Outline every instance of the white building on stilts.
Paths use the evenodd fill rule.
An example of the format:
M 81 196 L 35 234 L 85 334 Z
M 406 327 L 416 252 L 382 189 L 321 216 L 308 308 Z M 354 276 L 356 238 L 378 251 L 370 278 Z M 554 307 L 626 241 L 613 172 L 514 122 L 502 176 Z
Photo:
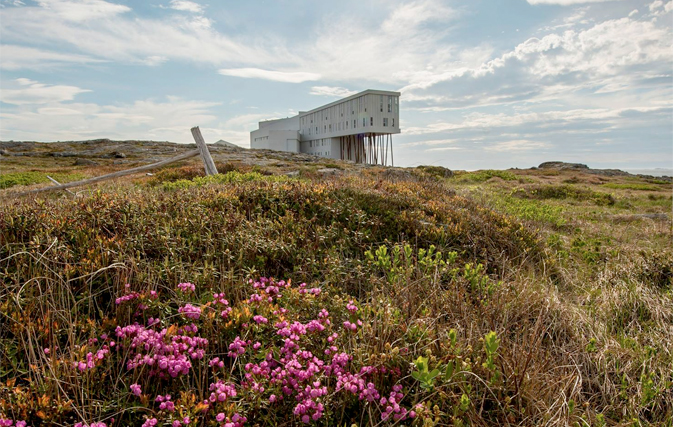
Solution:
M 369 164 L 393 164 L 392 134 L 400 134 L 399 117 L 399 92 L 367 90 L 300 114 L 293 117 L 259 122 L 259 129 L 251 132 L 251 149 L 268 149 L 311 154 L 327 158 L 348 160 Z

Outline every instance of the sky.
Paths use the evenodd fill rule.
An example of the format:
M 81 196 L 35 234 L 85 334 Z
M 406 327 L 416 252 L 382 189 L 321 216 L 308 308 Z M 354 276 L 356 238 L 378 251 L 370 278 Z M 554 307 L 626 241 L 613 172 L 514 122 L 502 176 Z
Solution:
M 249 148 L 249 134 L 261 120 L 291 116 L 366 89 L 400 91 L 400 134 L 393 137 L 396 166 L 439 165 L 453 169 L 526 168 L 554 160 L 584 163 L 596 168 L 673 168 L 673 1 L 593 0 L 482 0 L 460 1 L 422 0 L 259 1 L 115 0 L 0 0 L 0 140 L 62 141 L 101 138 L 193 142 L 189 128 L 199 125 L 208 143 L 222 139 Z

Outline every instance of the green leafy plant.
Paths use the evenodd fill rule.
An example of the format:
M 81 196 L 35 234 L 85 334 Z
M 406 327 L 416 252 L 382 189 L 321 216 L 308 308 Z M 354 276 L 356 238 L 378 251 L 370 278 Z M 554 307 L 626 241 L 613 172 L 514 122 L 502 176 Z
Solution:
M 440 370 L 438 369 L 429 370 L 428 358 L 419 356 L 414 363 L 416 370 L 411 372 L 412 377 L 418 381 L 423 389 L 430 390 L 434 389 L 435 378 L 440 374 Z

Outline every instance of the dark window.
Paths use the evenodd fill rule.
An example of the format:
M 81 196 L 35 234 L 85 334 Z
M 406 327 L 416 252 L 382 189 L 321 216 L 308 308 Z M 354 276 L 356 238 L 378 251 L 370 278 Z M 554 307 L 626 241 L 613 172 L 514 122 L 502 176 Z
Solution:
M 388 118 L 383 118 L 383 126 L 386 127 L 388 126 Z
M 395 125 L 395 120 L 396 119 L 392 118 L 392 127 L 396 126 Z
M 373 126 L 373 117 L 370 117 L 370 126 Z

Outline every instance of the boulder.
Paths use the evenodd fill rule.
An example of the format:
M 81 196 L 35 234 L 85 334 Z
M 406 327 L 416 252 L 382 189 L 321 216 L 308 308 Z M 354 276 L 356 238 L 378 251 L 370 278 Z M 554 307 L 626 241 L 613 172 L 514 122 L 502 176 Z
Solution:
M 324 176 L 331 176 L 343 173 L 340 169 L 334 168 L 322 168 L 324 169 L 319 169 L 315 172 Z

